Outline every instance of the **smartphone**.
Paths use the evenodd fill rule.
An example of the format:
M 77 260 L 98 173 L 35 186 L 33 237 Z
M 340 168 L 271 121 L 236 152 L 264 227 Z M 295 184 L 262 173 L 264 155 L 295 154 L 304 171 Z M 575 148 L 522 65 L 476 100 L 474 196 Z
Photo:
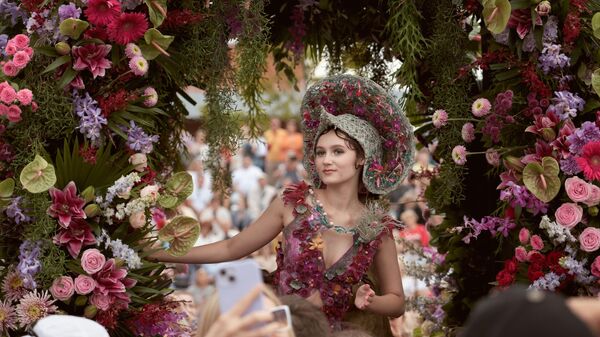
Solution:
M 217 272 L 215 276 L 215 281 L 219 296 L 219 301 L 221 313 L 227 312 L 247 294 L 259 285 L 263 283 L 262 274 L 258 264 L 253 259 L 246 259 L 230 262 L 222 263 L 217 266 Z M 257 311 L 263 310 L 264 306 L 264 296 L 261 292 L 244 314 L 245 315 Z

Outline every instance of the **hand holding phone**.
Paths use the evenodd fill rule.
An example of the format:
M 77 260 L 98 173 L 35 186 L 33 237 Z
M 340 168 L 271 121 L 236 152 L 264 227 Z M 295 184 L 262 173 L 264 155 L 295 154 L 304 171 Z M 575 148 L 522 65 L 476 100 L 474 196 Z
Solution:
M 219 303 L 222 314 L 231 310 L 240 300 L 254 289 L 263 284 L 262 275 L 258 265 L 252 258 L 218 264 L 217 273 L 215 276 L 216 287 L 219 294 Z M 264 309 L 264 296 L 262 292 L 259 292 L 254 301 L 251 302 L 247 310 L 242 314 L 247 314 Z

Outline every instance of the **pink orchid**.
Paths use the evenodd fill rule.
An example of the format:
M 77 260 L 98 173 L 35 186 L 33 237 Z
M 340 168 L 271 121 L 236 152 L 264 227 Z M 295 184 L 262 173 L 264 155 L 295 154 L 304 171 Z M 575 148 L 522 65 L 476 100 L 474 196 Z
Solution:
M 79 71 L 86 69 L 89 69 L 94 78 L 105 75 L 105 70 L 111 68 L 112 63 L 106 58 L 111 49 L 112 45 L 102 44 L 104 45 L 89 44 L 82 46 L 76 46 L 72 48 L 72 53 L 76 60 L 72 68 Z
M 77 196 L 77 190 L 74 182 L 71 181 L 62 191 L 53 187 L 49 191 L 53 203 L 49 208 L 47 212 L 52 217 L 59 219 L 59 224 L 64 228 L 68 228 L 71 222 L 72 218 L 78 218 L 82 219 L 87 218 L 83 209 L 86 201 L 82 198 Z
M 73 258 L 77 257 L 83 247 L 95 244 L 96 240 L 89 225 L 82 219 L 74 218 L 71 222 L 69 228 L 61 228 L 60 232 L 53 238 L 54 243 L 61 246 L 66 245 L 68 251 Z
M 94 294 L 106 296 L 110 297 L 112 303 L 123 308 L 127 308 L 127 306 L 130 301 L 129 295 L 126 293 L 126 289 L 132 288 L 136 283 L 135 279 L 127 278 L 127 270 L 124 268 L 119 268 L 116 264 L 114 259 L 108 259 L 103 268 L 93 276 L 97 284 L 94 290 Z

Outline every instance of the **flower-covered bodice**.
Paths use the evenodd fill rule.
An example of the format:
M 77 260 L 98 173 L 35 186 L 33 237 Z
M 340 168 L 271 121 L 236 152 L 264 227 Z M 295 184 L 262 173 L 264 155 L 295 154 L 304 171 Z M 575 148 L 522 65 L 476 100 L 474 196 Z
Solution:
M 341 227 L 331 227 L 323 211 L 310 200 L 313 196 L 310 186 L 302 182 L 285 189 L 283 197 L 285 204 L 294 207 L 294 220 L 283 229 L 283 240 L 277 248 L 277 268 L 274 281 L 281 295 L 296 294 L 305 298 L 310 296 L 313 292 L 318 291 L 323 303 L 322 309 L 333 328 L 338 328 L 345 314 L 350 308 L 353 302 L 353 286 L 359 284 L 371 265 L 374 257 L 381 242 L 381 237 L 389 232 L 390 226 L 394 226 L 394 221 L 389 217 L 381 216 L 377 219 L 374 212 L 366 212 L 357 223 L 355 227 L 349 230 L 353 236 L 353 244 L 339 260 L 327 268 L 322 252 L 324 243 L 322 239 L 323 231 L 333 230 L 337 232 L 341 232 Z

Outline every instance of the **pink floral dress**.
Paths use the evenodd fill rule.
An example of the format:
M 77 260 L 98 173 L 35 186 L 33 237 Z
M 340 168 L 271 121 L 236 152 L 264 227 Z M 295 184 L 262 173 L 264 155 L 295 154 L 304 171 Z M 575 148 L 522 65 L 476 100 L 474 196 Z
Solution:
M 314 197 L 310 186 L 302 182 L 288 188 L 284 191 L 283 198 L 285 204 L 294 207 L 294 220 L 283 229 L 283 240 L 277 248 L 277 269 L 274 275 L 274 283 L 281 295 L 296 294 L 305 298 L 310 296 L 315 290 L 319 291 L 323 304 L 322 309 L 329 321 L 333 329 L 339 329 L 344 316 L 353 305 L 353 286 L 360 283 L 372 263 L 383 235 L 391 235 L 391 228 L 396 225 L 392 218 L 385 216 L 376 218 L 372 217 L 362 216 L 356 227 L 348 231 L 353 234 L 354 243 L 342 257 L 327 269 L 325 265 L 322 250 L 323 243 L 321 237 L 322 232 L 327 230 L 342 231 L 341 227 L 331 227 L 322 209 L 309 199 Z

